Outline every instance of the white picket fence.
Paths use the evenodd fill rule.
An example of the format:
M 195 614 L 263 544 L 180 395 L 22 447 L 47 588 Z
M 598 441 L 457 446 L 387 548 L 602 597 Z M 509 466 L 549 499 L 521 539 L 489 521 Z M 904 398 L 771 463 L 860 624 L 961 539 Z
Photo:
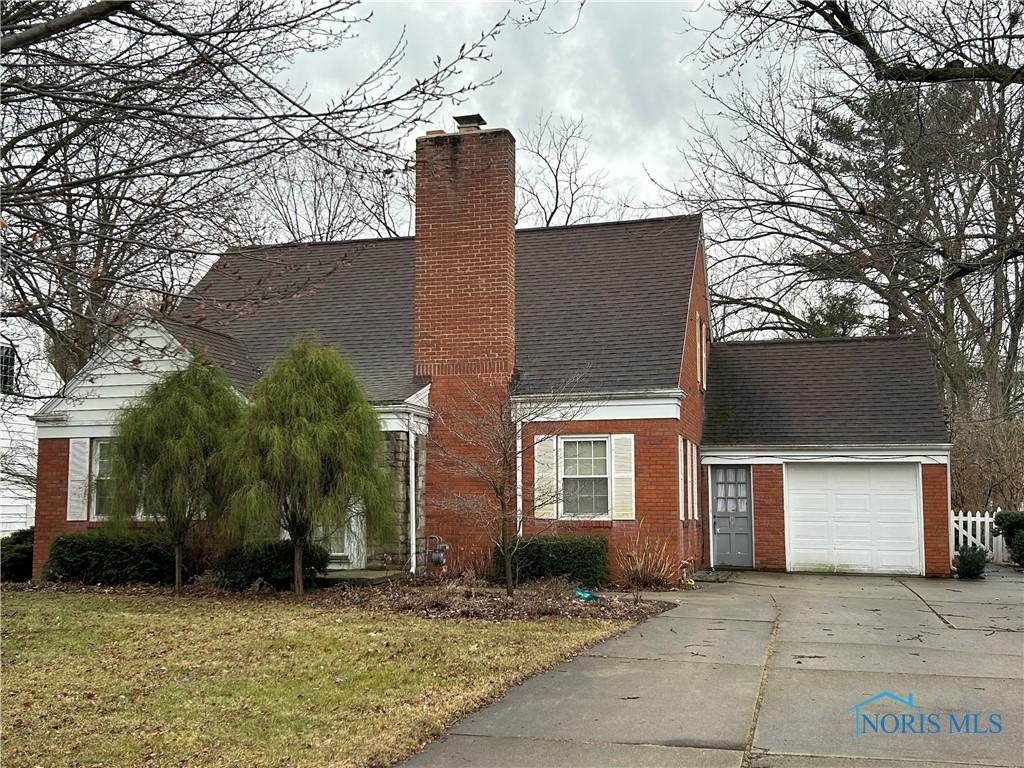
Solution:
M 1010 560 L 1003 537 L 994 535 L 994 517 L 1001 509 L 997 508 L 993 510 L 976 511 L 950 510 L 950 526 L 951 550 L 954 555 L 962 545 L 973 545 L 982 546 L 990 551 L 994 563 L 1009 563 Z

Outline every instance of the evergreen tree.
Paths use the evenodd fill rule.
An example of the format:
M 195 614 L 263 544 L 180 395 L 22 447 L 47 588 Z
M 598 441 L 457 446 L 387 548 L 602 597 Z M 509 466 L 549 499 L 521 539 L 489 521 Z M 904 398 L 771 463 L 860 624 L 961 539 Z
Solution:
M 150 387 L 140 399 L 124 410 L 116 426 L 111 447 L 111 526 L 123 527 L 138 514 L 163 530 L 173 546 L 175 555 L 175 590 L 180 590 L 182 583 L 182 556 L 187 533 L 201 521 L 216 518 L 225 498 L 220 459 L 229 434 L 239 424 L 245 405 L 221 370 L 198 358 L 183 370 L 172 373 Z
M 294 545 L 294 592 L 303 593 L 302 564 L 303 548 L 312 540 L 346 529 L 354 515 L 364 516 L 367 535 L 373 542 L 389 539 L 393 529 L 393 477 L 385 467 L 378 416 L 366 399 L 350 366 L 331 348 L 304 339 L 293 342 L 286 357 L 276 363 L 252 388 L 250 411 L 234 437 L 228 455 L 232 484 L 231 516 L 236 526 L 274 536 L 285 530 Z

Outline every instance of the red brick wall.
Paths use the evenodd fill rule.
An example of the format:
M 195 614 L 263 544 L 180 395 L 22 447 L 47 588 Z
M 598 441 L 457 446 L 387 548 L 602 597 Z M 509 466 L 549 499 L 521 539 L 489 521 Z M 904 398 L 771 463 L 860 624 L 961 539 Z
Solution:
M 698 383 L 698 317 L 702 318 L 705 324 L 709 323 L 702 247 L 697 250 L 689 289 L 688 314 L 680 372 L 679 385 L 687 394 L 680 407 L 679 434 L 697 446 L 701 444 L 704 397 L 703 387 Z M 703 515 L 695 519 L 679 520 L 680 559 L 692 559 L 697 568 L 706 564 L 706 530 Z M 698 511 L 703 506 L 698 497 Z
M 499 457 L 487 455 L 482 445 L 501 428 L 493 423 L 507 406 L 508 385 L 515 362 L 515 140 L 507 130 L 489 130 L 421 137 L 416 144 L 416 196 L 414 374 L 431 377 L 430 406 L 434 413 L 426 450 L 424 515 L 426 534 L 440 536 L 453 547 L 450 559 L 457 568 L 488 558 L 499 517 L 497 500 L 484 482 L 467 470 L 467 465 L 493 473 Z M 509 483 L 514 500 L 514 471 Z
M 534 478 L 532 450 L 525 450 L 523 459 L 524 528 L 531 533 L 582 535 L 599 535 L 608 539 L 613 580 L 621 574 L 618 564 L 623 552 L 635 543 L 638 534 L 655 542 L 667 541 L 669 555 L 677 564 L 681 559 L 677 472 L 678 421 L 672 419 L 653 419 L 649 420 L 613 420 L 543 423 L 527 426 L 524 432 L 524 444 L 530 445 L 535 435 L 600 434 L 634 434 L 635 498 L 636 519 L 631 521 L 565 521 L 537 520 L 532 517 L 530 501 Z
M 767 570 L 786 570 L 786 562 L 784 527 L 783 464 L 756 464 L 751 466 L 753 502 L 754 548 L 754 562 L 756 568 Z
M 951 554 L 949 550 L 949 506 L 947 465 L 922 464 L 922 476 L 923 512 L 925 561 L 925 575 L 930 576 L 949 576 L 951 572 Z
M 85 530 L 90 526 L 87 522 L 67 522 L 67 484 L 69 441 L 65 438 L 45 438 L 38 440 L 36 502 L 33 559 L 33 579 L 39 579 L 47 559 L 51 540 L 57 535 L 70 531 Z
M 426 534 L 439 536 L 450 546 L 449 563 L 455 571 L 471 565 L 482 565 L 490 556 L 494 540 L 500 530 L 501 508 L 495 493 L 482 478 L 472 476 L 469 470 L 483 471 L 486 477 L 501 478 L 503 451 L 492 449 L 496 437 L 510 434 L 507 420 L 502 419 L 508 407 L 507 379 L 502 376 L 487 378 L 472 376 L 433 376 L 429 400 L 433 413 L 427 442 L 424 505 Z M 506 481 L 506 507 L 509 525 L 515 526 L 515 469 L 513 465 Z
M 489 373 L 511 374 L 515 361 L 515 140 L 505 129 L 420 137 L 416 146 L 416 198 L 414 368 L 416 376 Z

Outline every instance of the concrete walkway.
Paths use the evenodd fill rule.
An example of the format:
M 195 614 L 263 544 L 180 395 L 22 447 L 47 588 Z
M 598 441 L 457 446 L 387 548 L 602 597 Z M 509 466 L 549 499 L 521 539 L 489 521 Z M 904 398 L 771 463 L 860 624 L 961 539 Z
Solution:
M 700 591 L 659 595 L 679 604 L 675 608 L 510 691 L 504 698 L 457 723 L 446 736 L 406 763 L 410 766 L 624 766 L 687 766 L 771 768 L 1017 766 L 1024 764 L 1024 574 L 995 568 L 983 582 L 904 578 L 733 573 L 720 583 L 704 583 Z M 1001 712 L 1002 734 L 907 734 L 854 736 L 854 704 L 883 691 L 914 695 L 915 704 L 930 713 Z

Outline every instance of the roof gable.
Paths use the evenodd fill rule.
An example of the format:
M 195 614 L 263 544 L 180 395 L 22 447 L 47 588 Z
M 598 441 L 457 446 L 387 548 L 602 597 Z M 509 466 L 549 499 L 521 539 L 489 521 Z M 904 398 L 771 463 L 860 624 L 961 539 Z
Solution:
M 947 444 L 948 438 L 933 362 L 926 338 L 914 336 L 871 337 L 740 342 L 718 342 L 711 348 L 702 442 L 709 446 L 757 446 L 914 444 L 918 445 Z

